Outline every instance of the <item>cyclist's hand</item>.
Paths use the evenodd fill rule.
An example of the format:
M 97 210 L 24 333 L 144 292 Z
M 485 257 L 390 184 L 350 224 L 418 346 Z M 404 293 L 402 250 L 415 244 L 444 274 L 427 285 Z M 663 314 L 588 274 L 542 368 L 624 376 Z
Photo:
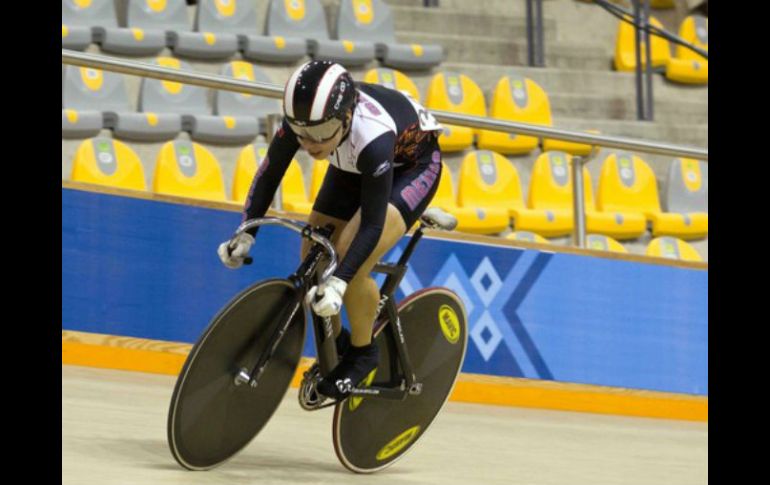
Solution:
M 247 233 L 239 233 L 231 239 L 219 245 L 217 252 L 223 264 L 229 268 L 236 269 L 242 266 L 245 258 L 248 254 L 251 247 L 255 241 L 254 237 Z
M 324 317 L 328 317 L 338 314 L 342 306 L 342 299 L 347 286 L 346 282 L 336 277 L 332 276 L 323 284 L 319 286 L 313 286 L 309 291 L 306 297 L 306 301 L 317 315 Z

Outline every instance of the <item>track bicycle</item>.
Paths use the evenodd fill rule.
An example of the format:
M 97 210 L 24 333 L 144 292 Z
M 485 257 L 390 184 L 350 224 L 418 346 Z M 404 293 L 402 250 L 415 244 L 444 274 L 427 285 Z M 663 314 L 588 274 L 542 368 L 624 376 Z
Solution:
M 373 340 L 379 348 L 379 365 L 341 401 L 327 398 L 315 390 L 319 381 L 338 364 L 338 356 L 330 318 L 317 317 L 305 304 L 306 291 L 329 278 L 337 267 L 337 255 L 329 238 L 334 227 L 320 228 L 277 217 L 265 217 L 246 221 L 237 229 L 236 234 L 261 225 L 278 225 L 294 230 L 314 243 L 295 272 L 284 279 L 270 279 L 253 284 L 238 294 L 217 313 L 189 353 L 175 384 L 168 415 L 167 432 L 171 453 L 180 465 L 191 470 L 207 470 L 221 465 L 248 445 L 270 420 L 287 391 L 298 366 L 305 340 L 306 314 L 311 315 L 317 359 L 303 375 L 298 394 L 299 405 L 309 412 L 334 405 L 332 434 L 335 452 L 343 466 L 356 473 L 370 473 L 389 467 L 413 447 L 434 420 L 448 398 L 462 366 L 467 346 L 466 313 L 461 299 L 451 290 L 435 286 L 417 291 L 396 304 L 394 294 L 407 270 L 407 263 L 426 228 L 452 230 L 456 224 L 454 217 L 436 208 L 427 209 L 397 263 L 378 263 L 372 271 L 387 275 L 381 287 L 378 311 L 373 327 Z

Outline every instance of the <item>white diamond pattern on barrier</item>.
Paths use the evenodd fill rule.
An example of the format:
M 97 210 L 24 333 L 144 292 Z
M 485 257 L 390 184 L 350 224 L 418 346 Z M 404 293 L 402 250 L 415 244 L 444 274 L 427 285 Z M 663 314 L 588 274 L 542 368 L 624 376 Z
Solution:
M 465 306 L 466 314 L 469 316 L 473 314 L 473 310 L 475 307 L 472 302 L 472 300 L 466 291 L 465 287 L 458 277 L 453 271 L 445 281 L 441 282 L 438 286 L 443 286 L 455 292 L 460 298 Z
M 488 311 L 485 311 L 475 324 L 469 334 L 482 356 L 485 362 L 489 360 L 503 339 L 501 333 Z
M 469 280 L 481 299 L 485 306 L 489 306 L 492 302 L 502 286 L 502 282 L 489 259 L 485 257 Z

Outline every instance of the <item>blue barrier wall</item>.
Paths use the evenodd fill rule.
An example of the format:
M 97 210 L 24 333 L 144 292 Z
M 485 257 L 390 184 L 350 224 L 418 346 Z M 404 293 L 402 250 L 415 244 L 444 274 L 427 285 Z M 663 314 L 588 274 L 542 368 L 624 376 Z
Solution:
M 469 320 L 469 345 L 463 372 L 477 373 L 703 395 L 708 394 L 708 271 L 570 254 L 564 254 L 428 238 L 419 244 L 397 297 L 428 286 L 447 286 L 464 300 Z M 288 276 L 298 264 L 299 240 L 297 233 L 278 227 L 262 227 L 252 254 L 256 263 L 236 271 L 223 268 L 215 252 L 219 243 L 230 236 L 240 222 L 239 213 L 88 192 L 62 188 L 62 329 L 193 343 L 219 308 L 238 292 L 258 279 Z M 386 258 L 395 262 L 405 245 L 402 241 Z M 309 331 L 304 355 L 314 355 Z

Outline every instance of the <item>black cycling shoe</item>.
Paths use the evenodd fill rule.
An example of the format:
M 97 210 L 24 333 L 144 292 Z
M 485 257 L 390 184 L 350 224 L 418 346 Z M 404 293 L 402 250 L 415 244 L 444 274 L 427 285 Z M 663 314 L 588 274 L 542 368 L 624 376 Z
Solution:
M 368 376 L 369 373 L 377 367 L 379 359 L 379 352 L 376 344 L 372 343 L 363 347 L 358 347 L 351 345 L 349 349 L 345 354 L 341 362 L 324 378 L 319 383 L 317 387 L 317 391 L 326 396 L 334 399 L 341 400 L 349 396 L 353 388 Z

